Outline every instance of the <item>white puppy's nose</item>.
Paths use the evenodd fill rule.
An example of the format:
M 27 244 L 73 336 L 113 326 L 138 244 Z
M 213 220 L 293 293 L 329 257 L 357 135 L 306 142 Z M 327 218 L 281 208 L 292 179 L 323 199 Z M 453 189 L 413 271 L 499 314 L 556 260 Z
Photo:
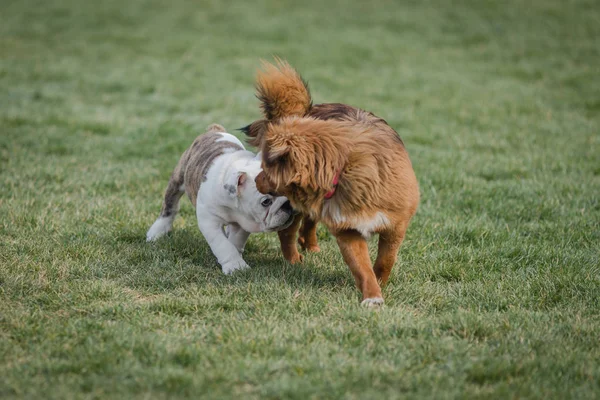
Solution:
M 288 200 L 281 206 L 281 210 L 289 213 L 293 212 L 293 208 L 289 200 Z

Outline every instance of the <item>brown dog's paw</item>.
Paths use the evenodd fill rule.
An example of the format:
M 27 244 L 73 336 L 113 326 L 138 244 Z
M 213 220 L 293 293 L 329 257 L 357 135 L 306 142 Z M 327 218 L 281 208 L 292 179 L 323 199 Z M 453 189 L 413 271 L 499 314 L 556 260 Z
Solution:
M 362 306 L 370 308 L 373 307 L 379 307 L 383 306 L 384 302 L 383 298 L 379 297 L 376 297 L 372 298 L 368 298 L 364 299 L 361 303 Z
M 287 255 L 286 254 L 286 259 L 290 264 L 294 264 L 303 262 L 304 256 L 301 254 L 297 252 L 295 254 Z
M 304 250 L 310 252 L 320 252 L 321 250 L 319 246 L 317 245 L 311 245 L 313 246 L 309 246 L 303 247 Z
M 298 243 L 301 247 L 304 250 L 310 252 L 319 252 L 321 251 L 320 247 L 316 244 L 306 244 L 304 237 L 300 236 L 298 239 Z

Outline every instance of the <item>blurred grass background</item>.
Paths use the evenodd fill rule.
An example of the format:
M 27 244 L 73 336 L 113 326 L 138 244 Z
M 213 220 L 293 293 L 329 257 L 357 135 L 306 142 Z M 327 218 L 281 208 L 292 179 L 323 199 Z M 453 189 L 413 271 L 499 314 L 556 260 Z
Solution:
M 0 396 L 7 398 L 434 398 L 597 398 L 600 390 L 600 256 L 600 8 L 597 1 L 306 1 L 302 2 L 132 1 L 0 0 Z M 252 235 L 244 257 L 254 269 L 231 277 L 224 277 L 196 226 L 193 208 L 185 200 L 174 233 L 155 245 L 145 244 L 145 232 L 159 212 L 162 192 L 179 155 L 208 124 L 216 121 L 233 131 L 260 116 L 252 86 L 259 59 L 275 55 L 288 59 L 310 83 L 315 102 L 343 102 L 364 108 L 386 119 L 405 141 L 421 186 L 422 200 L 385 293 L 386 307 L 377 313 L 358 307 L 359 294 L 333 240 L 320 229 L 322 253 L 308 256 L 302 266 L 289 266 L 282 260 L 275 235 Z

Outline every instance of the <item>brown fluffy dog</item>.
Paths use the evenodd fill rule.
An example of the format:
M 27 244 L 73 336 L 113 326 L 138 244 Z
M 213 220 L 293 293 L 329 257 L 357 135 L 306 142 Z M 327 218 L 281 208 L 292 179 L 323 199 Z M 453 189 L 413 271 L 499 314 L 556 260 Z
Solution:
M 411 218 L 415 214 L 419 200 L 418 184 L 403 142 L 392 128 L 382 119 L 361 109 L 338 103 L 313 105 L 307 85 L 296 71 L 284 61 L 277 60 L 277 66 L 265 62 L 257 78 L 257 93 L 265 119 L 256 121 L 243 130 L 250 136 L 249 142 L 261 149 L 263 171 L 256 178 L 257 189 L 263 193 L 275 193 L 287 196 L 295 208 L 304 214 L 304 223 L 298 242 L 307 250 L 318 251 L 316 236 L 316 221 L 322 221 L 336 238 L 344 259 L 349 267 L 362 294 L 362 304 L 375 305 L 383 303 L 380 285 L 387 281 Z M 294 240 L 300 223 L 298 218 L 292 226 L 280 234 L 284 255 L 292 262 L 300 260 Z M 366 238 L 374 233 L 379 233 L 378 255 L 373 268 L 369 256 Z

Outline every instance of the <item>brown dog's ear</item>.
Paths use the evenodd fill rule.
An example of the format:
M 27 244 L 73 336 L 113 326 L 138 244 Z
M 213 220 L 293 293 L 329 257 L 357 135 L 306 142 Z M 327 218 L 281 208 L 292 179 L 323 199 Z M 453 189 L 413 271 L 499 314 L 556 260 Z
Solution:
M 263 135 L 267 128 L 268 122 L 267 120 L 258 120 L 242 128 L 239 128 L 240 131 L 244 132 L 247 137 L 247 143 L 252 146 L 256 147 L 260 146 Z

